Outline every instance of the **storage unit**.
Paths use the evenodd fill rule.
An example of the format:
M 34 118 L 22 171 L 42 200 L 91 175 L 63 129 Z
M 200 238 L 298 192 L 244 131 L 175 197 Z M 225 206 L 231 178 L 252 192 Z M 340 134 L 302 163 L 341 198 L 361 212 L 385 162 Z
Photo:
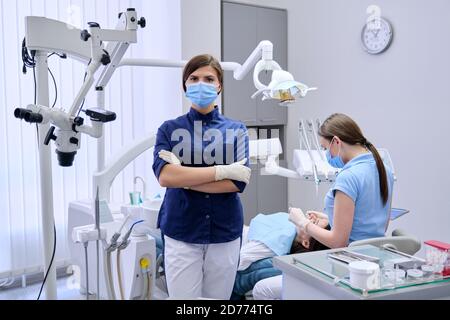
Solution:
M 283 69 L 287 69 L 287 12 L 283 10 L 258 7 L 233 3 L 223 2 L 222 7 L 222 61 L 232 61 L 243 63 L 262 40 L 270 40 L 274 46 L 274 60 L 278 62 Z M 231 118 L 240 120 L 248 126 L 285 125 L 287 121 L 287 108 L 279 106 L 276 101 L 262 101 L 260 97 L 256 99 L 251 99 L 251 95 L 257 91 L 253 83 L 253 73 L 251 72 L 241 81 L 234 80 L 232 73 L 226 72 L 224 78 L 223 109 L 225 115 Z M 271 71 L 266 74 L 260 73 L 260 82 L 268 84 L 271 78 Z
M 283 69 L 287 70 L 287 10 L 282 10 L 234 3 L 222 1 L 222 60 L 238 62 L 243 64 L 250 54 L 262 40 L 270 40 L 274 46 L 274 60 L 278 62 Z M 256 92 L 253 80 L 253 72 L 249 72 L 242 81 L 234 81 L 232 73 L 226 72 L 224 78 L 223 107 L 224 116 L 241 121 L 253 132 L 251 139 L 257 137 L 263 139 L 272 137 L 269 132 L 279 132 L 283 148 L 285 150 L 285 127 L 287 123 L 287 108 L 279 106 L 276 101 L 262 101 L 260 96 L 256 99 L 251 99 L 251 95 Z M 260 175 L 264 164 L 259 162 L 252 165 L 252 178 L 241 198 L 244 207 L 245 225 L 258 213 L 271 213 L 283 211 L 287 211 L 287 179 L 277 176 Z M 271 72 L 260 74 L 260 81 L 265 84 L 269 84 L 271 77 Z M 281 157 L 280 166 L 286 166 L 286 161 Z

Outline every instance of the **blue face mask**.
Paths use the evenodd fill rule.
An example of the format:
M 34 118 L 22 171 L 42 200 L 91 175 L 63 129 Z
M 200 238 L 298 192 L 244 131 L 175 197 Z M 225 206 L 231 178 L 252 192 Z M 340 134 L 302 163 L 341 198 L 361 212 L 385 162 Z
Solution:
M 326 152 L 326 157 L 328 162 L 332 167 L 337 168 L 342 168 L 346 165 L 345 164 L 342 159 L 339 155 L 334 157 L 331 155 L 330 151 L 331 145 L 333 141 L 330 144 L 330 146 Z
M 217 91 L 217 87 L 214 85 L 200 82 L 187 86 L 186 97 L 191 100 L 192 103 L 200 108 L 206 108 L 212 104 L 218 95 Z

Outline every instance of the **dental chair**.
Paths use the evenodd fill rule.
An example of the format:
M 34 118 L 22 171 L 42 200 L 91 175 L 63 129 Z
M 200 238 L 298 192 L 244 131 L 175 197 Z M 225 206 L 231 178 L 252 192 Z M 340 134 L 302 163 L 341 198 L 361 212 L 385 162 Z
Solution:
M 372 245 L 381 248 L 386 248 L 386 247 L 405 253 L 409 255 L 413 255 L 419 251 L 421 247 L 421 243 L 420 240 L 412 236 L 408 235 L 401 229 L 397 229 L 393 231 L 391 236 L 375 238 L 368 239 L 356 241 L 352 242 L 349 246 L 350 247 L 365 245 Z

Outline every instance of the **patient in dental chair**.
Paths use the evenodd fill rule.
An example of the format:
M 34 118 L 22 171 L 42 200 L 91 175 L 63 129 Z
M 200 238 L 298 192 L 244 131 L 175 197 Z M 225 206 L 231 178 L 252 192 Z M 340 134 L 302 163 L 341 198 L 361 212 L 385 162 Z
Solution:
M 244 226 L 240 256 L 240 260 L 236 276 L 231 300 L 238 300 L 245 299 L 246 294 L 251 291 L 258 281 L 281 274 L 281 271 L 273 267 L 272 260 L 273 256 L 278 256 L 313 251 L 324 250 L 328 248 L 297 228 L 293 223 L 288 220 L 289 214 L 281 212 L 272 214 L 260 214 L 251 220 L 250 226 Z M 309 219 L 315 224 L 325 229 L 329 229 L 327 220 L 321 219 L 313 214 L 309 214 Z M 156 242 L 157 258 L 163 255 L 163 243 L 161 238 L 155 235 Z
M 289 215 L 286 213 L 276 213 L 267 215 L 261 214 L 252 219 L 249 227 L 244 230 L 243 239 L 240 256 L 240 261 L 231 298 L 231 300 L 236 300 L 245 299 L 245 294 L 252 290 L 256 283 L 263 279 L 275 276 L 280 275 L 281 271 L 273 267 L 272 258 L 276 256 L 313 251 L 324 250 L 328 248 L 297 228 L 288 219 Z M 323 228 L 329 228 L 328 221 L 323 220 L 313 214 L 308 217 L 312 222 Z

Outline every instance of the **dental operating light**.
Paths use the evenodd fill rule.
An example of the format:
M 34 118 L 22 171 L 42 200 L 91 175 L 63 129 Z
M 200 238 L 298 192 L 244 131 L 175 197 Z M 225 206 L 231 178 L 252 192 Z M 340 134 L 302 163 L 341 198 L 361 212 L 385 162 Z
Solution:
M 235 80 L 243 80 L 247 74 L 251 72 L 253 67 L 253 79 L 254 85 L 257 90 L 252 96 L 253 100 L 259 95 L 263 95 L 262 100 L 278 100 L 280 105 L 285 106 L 297 101 L 298 98 L 305 97 L 309 91 L 315 90 L 318 88 L 311 88 L 302 83 L 295 81 L 293 75 L 287 71 L 283 70 L 279 64 L 273 58 L 273 44 L 269 41 L 265 40 L 260 42 L 242 65 L 236 62 L 221 62 L 220 64 L 225 71 L 232 71 Z M 126 66 L 182 68 L 186 65 L 187 61 L 166 60 L 156 59 L 123 59 L 117 66 L 113 66 L 114 68 Z M 263 84 L 259 79 L 259 74 L 264 71 L 273 71 L 272 76 L 272 81 L 268 84 Z
M 280 106 L 286 106 L 296 101 L 296 98 L 305 97 L 309 91 L 315 90 L 318 88 L 310 88 L 305 84 L 295 81 L 293 76 L 289 72 L 279 69 L 273 70 L 272 77 L 272 81 L 266 86 L 260 83 L 258 77 L 259 73 L 268 69 L 263 67 L 260 71 L 257 64 L 255 68 L 254 77 L 255 86 L 259 89 L 252 97 L 254 99 L 261 94 L 263 95 L 262 100 L 274 99 L 280 101 Z
M 281 106 L 286 106 L 296 101 L 298 98 L 305 97 L 309 91 L 317 90 L 317 88 L 311 88 L 302 83 L 295 81 L 293 75 L 287 71 L 283 70 L 277 62 L 273 60 L 273 44 L 269 41 L 265 40 L 260 42 L 242 66 L 235 63 L 222 63 L 222 67 L 226 70 L 230 70 L 234 71 L 234 78 L 237 80 L 242 80 L 246 74 L 250 72 L 253 65 L 255 65 L 253 73 L 253 82 L 257 90 L 252 96 L 253 100 L 259 95 L 263 95 L 262 100 L 278 100 Z M 272 78 L 270 83 L 266 85 L 259 81 L 259 74 L 264 71 L 272 71 Z

